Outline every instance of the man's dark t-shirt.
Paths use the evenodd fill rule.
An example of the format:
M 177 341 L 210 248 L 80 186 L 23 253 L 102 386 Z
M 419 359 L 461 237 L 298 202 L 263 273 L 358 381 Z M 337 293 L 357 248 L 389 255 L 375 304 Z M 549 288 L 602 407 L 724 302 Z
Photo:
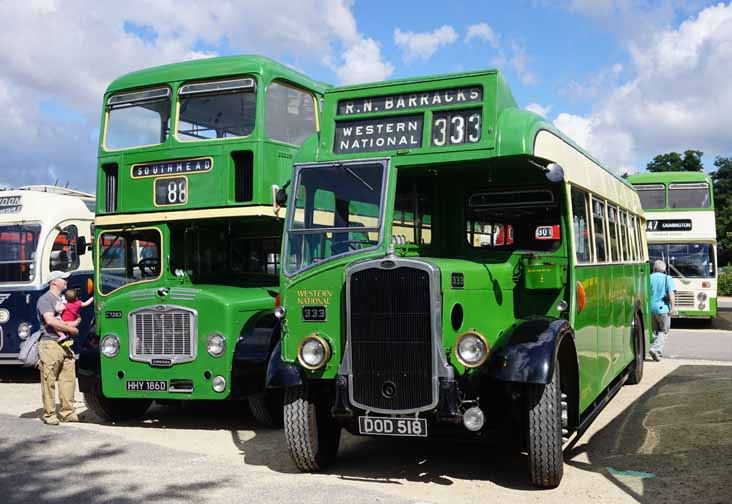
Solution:
M 59 301 L 59 297 L 55 295 L 49 290 L 38 299 L 37 306 L 37 311 L 38 317 L 41 327 L 41 336 L 40 340 L 47 340 L 56 341 L 59 339 L 55 329 L 45 324 L 43 314 L 51 312 L 55 318 L 56 312 L 55 306 Z

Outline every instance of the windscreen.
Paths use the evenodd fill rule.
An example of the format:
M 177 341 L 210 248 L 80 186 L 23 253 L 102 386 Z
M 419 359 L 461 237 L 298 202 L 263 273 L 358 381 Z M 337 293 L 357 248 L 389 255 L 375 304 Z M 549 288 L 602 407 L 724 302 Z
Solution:
M 667 272 L 674 277 L 683 277 L 710 278 L 715 277 L 714 246 L 710 244 L 698 244 L 694 243 L 682 244 L 649 244 L 649 256 L 651 263 L 659 259 L 664 261 L 667 265 Z
M 288 221 L 287 242 L 286 272 L 292 274 L 316 263 L 338 256 L 376 246 L 380 237 L 383 194 L 384 165 L 380 163 L 349 163 L 344 164 L 301 167 L 297 173 L 297 184 L 293 189 L 294 196 L 287 207 L 295 209 Z
M 161 242 L 161 234 L 156 228 L 136 231 L 119 231 L 102 233 L 99 238 L 101 251 L 99 262 L 100 289 L 103 294 L 107 294 L 126 285 L 137 282 L 156 278 L 160 276 L 161 268 L 160 260 Z
M 0 226 L 0 283 L 23 282 L 31 282 L 35 276 L 35 261 L 41 225 L 8 224 Z
M 182 86 L 179 92 L 179 113 L 177 129 L 177 138 L 182 141 L 192 141 L 221 138 L 242 137 L 251 134 L 254 128 L 256 113 L 256 92 L 254 80 L 250 78 L 188 84 Z
M 641 204 L 644 210 L 665 208 L 666 204 L 665 197 L 665 186 L 662 184 L 650 184 L 648 185 L 638 185 L 634 186 L 640 198 Z
M 674 183 L 669 185 L 669 208 L 682 208 L 686 209 L 697 208 L 709 208 L 711 205 L 711 195 L 708 183 Z
M 112 96 L 108 99 L 107 106 L 108 112 L 105 139 L 105 148 L 110 149 L 119 149 L 161 144 L 166 140 L 169 131 L 171 103 L 170 91 L 167 87 L 143 91 L 120 93 Z

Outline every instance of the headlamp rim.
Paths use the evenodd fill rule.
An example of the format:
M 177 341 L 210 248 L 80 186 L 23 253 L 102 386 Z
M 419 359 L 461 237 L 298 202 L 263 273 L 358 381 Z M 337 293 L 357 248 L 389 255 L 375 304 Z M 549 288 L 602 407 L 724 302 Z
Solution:
M 326 339 L 315 333 L 313 333 L 302 339 L 297 348 L 297 359 L 299 364 L 307 370 L 314 371 L 323 368 L 329 361 L 332 355 L 332 351 L 330 345 Z M 316 340 L 323 346 L 325 353 L 323 360 L 319 365 L 313 366 L 306 363 L 302 357 L 301 352 L 304 346 L 309 340 Z
M 482 366 L 487 360 L 490 354 L 490 347 L 485 337 L 474 329 L 471 329 L 461 334 L 456 338 L 453 351 L 456 358 L 465 368 L 476 368 Z M 469 336 L 473 336 L 481 340 L 485 348 L 485 351 L 483 357 L 475 363 L 469 363 L 463 360 L 458 350 L 462 339 Z

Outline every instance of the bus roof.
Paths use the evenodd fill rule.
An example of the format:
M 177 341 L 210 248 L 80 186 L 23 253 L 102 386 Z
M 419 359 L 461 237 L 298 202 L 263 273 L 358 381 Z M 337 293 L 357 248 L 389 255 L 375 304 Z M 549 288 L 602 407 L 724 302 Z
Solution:
M 274 72 L 280 77 L 306 88 L 323 91 L 328 85 L 311 79 L 287 66 L 265 57 L 256 55 L 236 55 L 193 60 L 153 67 L 132 72 L 115 79 L 107 88 L 107 93 L 123 90 L 146 87 L 171 82 L 205 79 L 232 75 L 251 74 L 266 75 Z
M 319 150 L 318 158 L 324 160 L 399 154 L 400 163 L 417 164 L 435 162 L 434 154 L 445 154 L 462 159 L 524 155 L 540 157 L 562 165 L 568 181 L 628 207 L 634 211 L 641 212 L 639 199 L 628 182 L 606 168 L 544 117 L 529 111 L 519 108 L 505 79 L 498 69 L 456 73 L 336 87 L 326 90 L 323 124 L 321 130 L 321 147 L 332 147 Z M 371 98 L 407 96 L 471 86 L 483 86 L 482 99 L 465 106 L 482 107 L 483 120 L 489 127 L 484 129 L 486 134 L 475 143 L 448 147 L 420 146 L 408 151 L 377 151 L 342 154 L 335 154 L 336 123 L 363 120 L 380 117 L 398 117 L 394 106 L 387 114 L 363 105 L 363 100 Z M 435 106 L 405 106 L 403 114 L 418 114 Z M 424 114 L 424 128 L 429 131 L 431 114 Z M 349 104 L 361 103 L 348 111 Z M 442 102 L 440 111 L 447 105 Z
M 95 198 L 91 194 L 55 186 L 27 186 L 22 188 L 0 190 L 0 223 L 12 223 L 20 221 L 38 221 L 55 225 L 63 220 L 74 219 L 93 221 Z
M 635 174 L 628 176 L 627 181 L 632 184 L 672 183 L 681 182 L 707 182 L 711 184 L 712 180 L 710 175 L 704 172 L 680 171 L 674 171 L 670 172 L 647 172 Z

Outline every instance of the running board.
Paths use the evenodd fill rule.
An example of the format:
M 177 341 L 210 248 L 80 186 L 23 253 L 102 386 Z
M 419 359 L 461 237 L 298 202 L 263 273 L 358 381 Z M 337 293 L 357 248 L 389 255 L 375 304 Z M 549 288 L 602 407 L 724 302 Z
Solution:
M 601 394 L 593 403 L 593 405 L 582 415 L 584 416 L 575 432 L 573 437 L 562 451 L 568 451 L 573 448 L 591 424 L 607 405 L 625 383 L 628 377 L 628 368 L 626 368 Z

